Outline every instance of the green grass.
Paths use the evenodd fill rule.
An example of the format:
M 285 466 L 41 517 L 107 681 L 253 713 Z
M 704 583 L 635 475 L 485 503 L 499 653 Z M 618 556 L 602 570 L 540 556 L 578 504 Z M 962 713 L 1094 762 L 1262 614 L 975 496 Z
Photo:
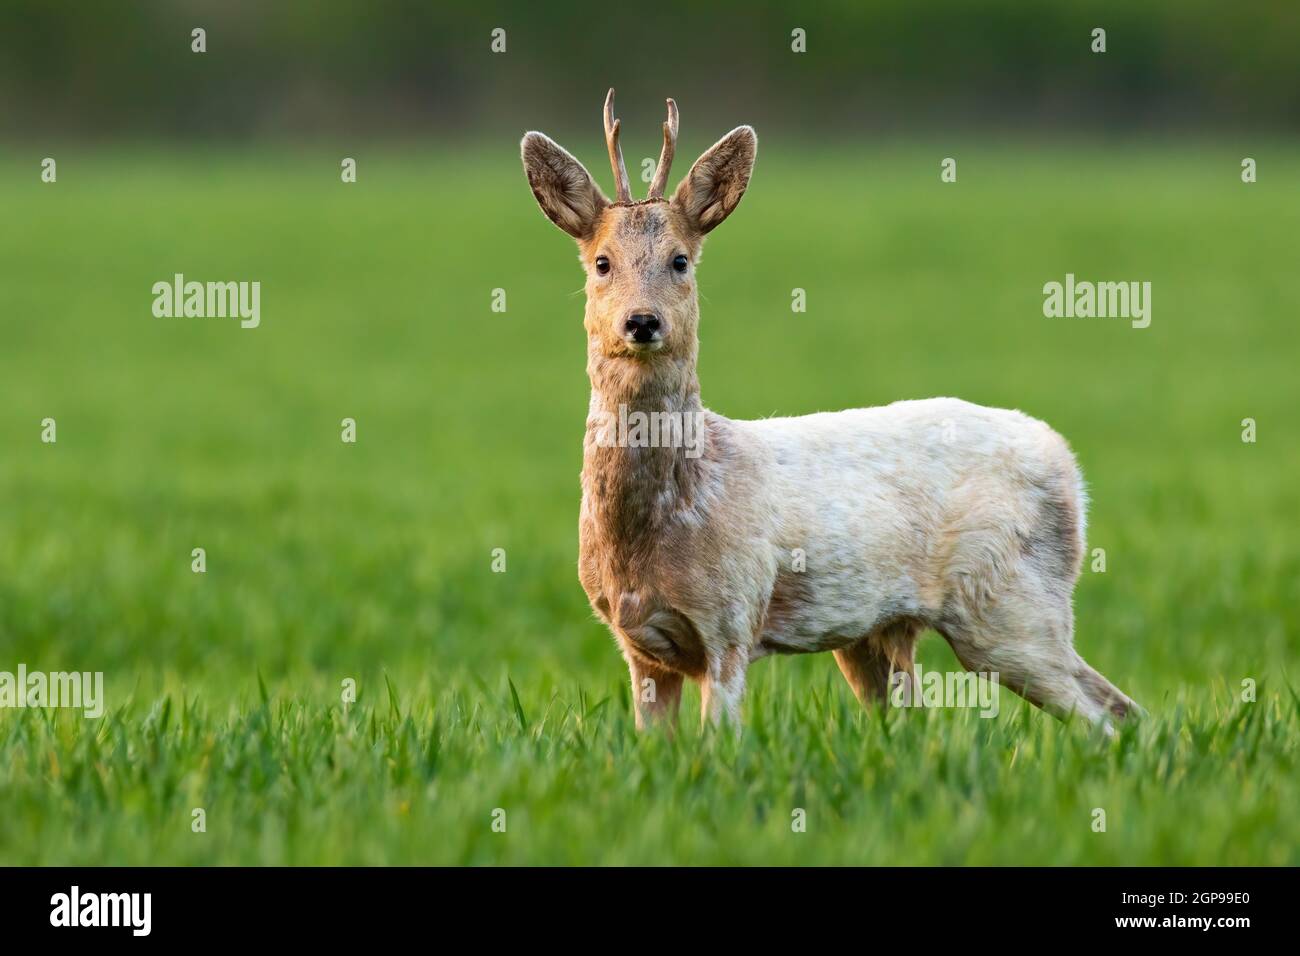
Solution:
M 1010 702 L 994 721 L 966 712 L 861 712 L 827 656 L 765 660 L 752 669 L 743 738 L 700 736 L 687 698 L 684 731 L 674 740 L 633 734 L 623 663 L 576 582 L 577 477 L 586 400 L 579 272 L 571 243 L 536 210 L 508 141 L 489 151 L 360 154 L 358 184 L 340 185 L 336 150 L 218 154 L 53 149 L 0 157 L 0 443 L 0 670 L 103 670 L 110 712 L 98 721 L 54 711 L 0 710 L 0 863 L 1300 863 L 1300 706 L 1293 692 L 1300 649 L 1300 508 L 1294 224 L 1300 216 L 1300 150 L 1293 146 L 881 145 L 806 156 L 771 136 L 740 211 L 710 239 L 702 268 L 701 378 L 706 404 L 733 417 L 791 414 L 945 394 L 1027 410 L 1071 439 L 1092 492 L 1089 546 L 1106 549 L 1106 573 L 1085 572 L 1076 599 L 1081 653 L 1152 713 L 1112 742 Z M 150 285 L 172 276 L 262 281 L 262 325 L 152 317 Z M 1041 286 L 1070 271 L 1082 278 L 1153 282 L 1153 324 L 1043 318 Z M 954 668 L 948 647 L 932 635 L 920 645 L 924 668 Z M 569 143 L 604 181 L 599 141 Z M 60 182 L 39 183 L 39 157 L 54 152 Z M 1260 160 L 1260 183 L 1239 182 L 1241 155 Z M 959 183 L 939 183 L 939 159 L 958 156 Z M 339 685 L 354 678 L 361 698 L 344 714 Z M 358 444 L 338 440 L 342 417 L 358 420 Z M 58 420 L 58 444 L 39 442 L 44 417 Z M 808 313 L 790 313 L 792 288 L 807 289 Z M 207 549 L 207 574 L 190 573 L 193 547 Z M 491 549 L 506 548 L 508 572 L 491 573 Z M 191 833 L 192 808 L 207 810 L 207 833 Z M 490 312 L 492 289 L 506 289 L 508 312 Z M 1258 442 L 1239 439 L 1245 417 L 1257 420 Z M 1257 703 L 1240 701 L 1244 679 L 1259 683 Z M 807 832 L 791 832 L 793 809 L 807 810 Z M 1092 832 L 1093 808 L 1107 811 L 1107 832 Z M 493 809 L 506 810 L 507 833 L 492 832 Z
M 421 686 L 414 705 L 390 702 L 384 689 L 345 713 L 323 688 L 263 703 L 256 697 L 221 713 L 168 696 L 160 704 L 129 706 L 88 730 L 80 718 L 51 719 L 31 710 L 10 721 L 0 751 L 6 762 L 5 862 L 138 863 L 498 863 L 1003 864 L 1024 862 L 1282 864 L 1295 863 L 1296 700 L 1236 706 L 1222 699 L 1198 713 L 1169 700 L 1151 723 L 1109 742 L 1079 726 L 1060 727 L 1026 709 L 994 721 L 951 710 L 862 712 L 826 675 L 794 677 L 767 667 L 756 682 L 744 736 L 684 734 L 638 740 L 625 706 L 608 696 L 595 700 L 579 691 L 525 695 L 520 718 L 509 696 L 468 685 L 435 693 Z M 194 807 L 205 808 L 206 833 L 191 832 Z M 1092 830 L 1095 808 L 1105 810 L 1105 833 Z M 497 809 L 504 810 L 505 833 L 491 827 Z M 796 808 L 804 810 L 804 831 L 792 830 Z

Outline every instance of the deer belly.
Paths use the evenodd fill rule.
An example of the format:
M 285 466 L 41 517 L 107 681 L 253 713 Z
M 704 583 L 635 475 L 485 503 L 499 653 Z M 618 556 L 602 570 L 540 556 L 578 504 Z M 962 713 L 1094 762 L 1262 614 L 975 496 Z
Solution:
M 842 573 L 832 574 L 784 569 L 778 572 L 767 606 L 758 646 L 764 653 L 811 653 L 838 649 L 855 642 L 890 620 L 922 614 L 914 582 L 904 577 L 882 579 L 879 573 L 864 565 L 846 567 Z

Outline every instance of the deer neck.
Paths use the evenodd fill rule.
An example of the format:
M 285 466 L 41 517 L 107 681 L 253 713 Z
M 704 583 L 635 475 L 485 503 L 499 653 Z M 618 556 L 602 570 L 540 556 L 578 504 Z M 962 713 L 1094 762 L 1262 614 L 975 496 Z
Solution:
M 650 361 L 607 357 L 594 341 L 589 345 L 588 372 L 592 387 L 584 448 L 583 487 L 589 516 L 604 533 L 624 542 L 642 537 L 691 505 L 702 470 L 707 443 L 696 369 L 696 349 L 681 357 L 650 357 Z

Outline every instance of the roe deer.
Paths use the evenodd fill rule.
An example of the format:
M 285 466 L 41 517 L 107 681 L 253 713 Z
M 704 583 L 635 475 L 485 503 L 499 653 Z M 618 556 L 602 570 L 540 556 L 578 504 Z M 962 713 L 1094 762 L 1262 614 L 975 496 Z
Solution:
M 923 628 L 941 632 L 968 670 L 998 673 L 1000 682 L 1057 717 L 1077 713 L 1105 726 L 1137 707 L 1074 651 L 1072 597 L 1084 550 L 1085 498 L 1079 471 L 1066 442 L 1046 425 L 1023 414 L 942 398 L 800 417 L 734 421 L 702 408 L 697 380 L 698 312 L 695 271 L 704 237 L 734 211 L 749 183 L 758 145 L 753 128 L 738 126 L 699 157 L 670 199 L 663 198 L 678 132 L 677 106 L 670 98 L 661 156 L 646 200 L 632 201 L 610 90 L 605 103 L 605 133 L 617 194 L 611 203 L 576 158 L 539 131 L 526 133 L 520 146 L 528 182 L 546 217 L 577 240 L 586 277 L 587 370 L 592 388 L 583 453 L 579 578 L 597 615 L 610 627 L 630 668 L 637 726 L 675 717 L 685 676 L 701 683 L 704 721 L 738 720 L 747 667 L 766 654 L 832 651 L 853 692 L 864 703 L 885 698 L 894 672 L 913 673 L 913 645 Z M 702 423 L 701 442 L 693 450 L 680 442 L 610 441 L 608 424 L 635 414 Z

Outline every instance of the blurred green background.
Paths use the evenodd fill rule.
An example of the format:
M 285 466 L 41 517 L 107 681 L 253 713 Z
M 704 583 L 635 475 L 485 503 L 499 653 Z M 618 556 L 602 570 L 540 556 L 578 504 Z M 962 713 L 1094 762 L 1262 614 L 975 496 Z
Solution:
M 1300 594 L 1296 224 L 1300 219 L 1296 7 L 1279 4 L 929 4 L 828 4 L 792 15 L 769 3 L 612 11 L 575 5 L 8 3 L 0 49 L 0 669 L 104 670 L 111 713 L 99 722 L 56 711 L 0 711 L 0 863 L 461 862 L 573 863 L 1292 863 L 1300 843 L 1295 673 Z M 1081 653 L 1153 713 L 1112 743 L 1004 700 L 1003 716 L 859 712 L 828 656 L 763 661 L 754 668 L 743 739 L 699 737 L 689 708 L 677 739 L 633 737 L 623 662 L 576 582 L 577 477 L 586 404 L 581 275 L 571 242 L 538 212 L 518 164 L 517 139 L 529 127 L 553 133 L 609 188 L 598 110 L 607 86 L 617 86 L 629 167 L 656 153 L 665 94 L 683 110 L 678 171 L 731 126 L 754 123 L 761 149 L 749 195 L 708 244 L 701 269 L 701 378 L 705 403 L 731 417 L 795 414 L 939 395 L 1028 411 L 1071 439 L 1092 492 L 1089 547 L 1106 549 L 1106 573 L 1085 572 L 1077 597 Z M 179 271 L 191 279 L 261 281 L 262 324 L 152 316 L 152 284 Z M 1153 322 L 1043 318 L 1041 287 L 1065 277 L 1153 283 Z M 956 666 L 933 635 L 921 645 L 923 667 Z M 206 26 L 208 53 L 189 53 L 190 27 Z M 350 676 L 361 700 L 344 712 L 338 688 Z M 809 810 L 808 833 L 790 833 L 791 808 Z M 358 182 L 339 182 L 341 157 L 357 158 Z M 1088 51 L 1096 25 L 1108 28 L 1108 53 Z M 808 29 L 808 53 L 789 51 L 794 26 Z M 43 418 L 57 419 L 58 444 L 39 442 Z M 957 158 L 958 182 L 939 181 L 942 158 Z M 507 29 L 507 53 L 490 53 L 490 30 Z M 40 182 L 43 157 L 58 160 L 58 183 Z M 357 419 L 357 444 L 339 441 L 342 418 Z M 190 573 L 193 547 L 207 549 L 207 574 Z M 1259 182 L 1240 181 L 1244 156 L 1259 161 Z M 1111 814 L 1106 835 L 1090 830 L 1094 807 Z M 491 549 L 507 550 L 508 572 L 491 574 Z M 506 835 L 489 828 L 496 807 L 511 814 Z M 208 832 L 191 831 L 192 808 L 208 810 Z M 807 290 L 807 313 L 790 312 L 793 288 Z M 1260 683 L 1257 703 L 1240 701 L 1245 678 Z M 1242 419 L 1257 420 L 1258 442 L 1242 443 Z
M 841 138 L 886 131 L 1119 128 L 1135 130 L 1296 129 L 1300 116 L 1295 53 L 1300 7 L 1282 0 L 1239 0 L 1227 6 L 1212 0 L 1060 0 L 1051 4 L 1015 0 L 839 1 L 799 4 L 757 0 L 607 4 L 558 0 L 549 3 L 301 0 L 134 0 L 97 4 L 86 0 L 7 0 L 0 32 L 0 134 L 117 138 L 127 134 L 232 143 L 251 137 L 348 139 L 357 134 L 440 139 L 509 132 L 547 120 L 558 132 L 590 132 L 589 111 L 610 84 L 619 88 L 625 136 L 655 141 L 664 96 L 675 96 L 683 110 L 685 135 L 736 125 L 738 114 L 758 128 Z M 207 29 L 208 54 L 191 54 L 190 31 Z M 1091 53 L 1091 31 L 1107 30 L 1106 53 Z M 791 54 L 791 32 L 805 30 L 807 53 Z M 492 30 L 505 30 L 505 53 L 491 52 Z

